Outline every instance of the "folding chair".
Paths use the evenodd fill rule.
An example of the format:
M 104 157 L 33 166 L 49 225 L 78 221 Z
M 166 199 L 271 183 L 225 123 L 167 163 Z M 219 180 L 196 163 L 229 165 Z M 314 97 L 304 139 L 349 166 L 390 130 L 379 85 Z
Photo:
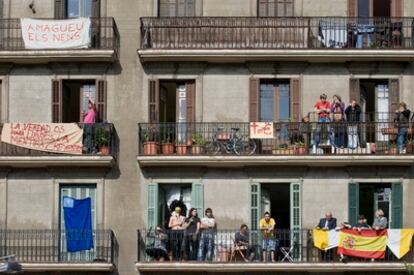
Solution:
M 231 252 L 230 261 L 230 262 L 234 259 L 235 262 L 237 258 L 237 256 L 239 256 L 246 262 L 248 262 L 247 257 L 246 259 L 245 253 L 247 252 L 247 248 L 246 246 L 238 245 L 234 239 L 232 237 L 233 245 Z
M 280 247 L 280 250 L 281 252 L 284 256 L 281 261 L 282 262 L 284 262 L 286 260 L 290 262 L 292 262 L 294 261 L 293 256 L 294 249 L 296 248 L 296 241 L 294 240 L 292 240 L 292 243 L 290 247 Z

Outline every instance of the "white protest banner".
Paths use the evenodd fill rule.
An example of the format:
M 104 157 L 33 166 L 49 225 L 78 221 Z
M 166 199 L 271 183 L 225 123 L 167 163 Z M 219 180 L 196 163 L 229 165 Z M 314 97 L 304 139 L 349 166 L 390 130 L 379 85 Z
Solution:
M 271 122 L 250 122 L 250 138 L 255 139 L 270 139 L 274 138 L 273 129 L 273 123 Z
M 90 28 L 91 22 L 89 18 L 83 18 L 63 20 L 43 20 L 23 18 L 22 17 L 21 22 L 22 35 L 26 49 L 70 49 L 87 48 L 90 44 Z
M 4 123 L 1 135 L 1 141 L 13 145 L 35 150 L 59 153 L 72 154 L 82 154 L 82 148 L 83 130 L 75 123 Z

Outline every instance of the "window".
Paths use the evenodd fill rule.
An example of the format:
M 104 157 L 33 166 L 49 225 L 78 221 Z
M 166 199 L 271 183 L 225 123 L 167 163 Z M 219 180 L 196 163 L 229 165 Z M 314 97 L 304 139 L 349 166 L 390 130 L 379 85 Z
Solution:
M 278 17 L 293 16 L 294 14 L 294 0 L 259 0 L 258 5 L 258 16 L 261 17 L 274 17 L 274 16 Z
M 260 84 L 260 121 L 288 121 L 290 116 L 290 86 L 289 82 L 285 82 L 267 83 L 265 82 Z
M 65 228 L 63 206 L 63 197 L 67 196 L 76 199 L 80 199 L 91 198 L 91 209 L 92 225 L 92 229 L 95 230 L 96 228 L 96 185 L 60 185 L 60 228 L 63 229 Z M 62 231 L 61 236 L 60 255 L 61 259 L 67 261 L 76 259 L 86 261 L 93 261 L 96 257 L 96 253 L 95 248 L 87 251 L 75 252 L 67 252 L 66 246 L 66 242 L 65 231 Z M 93 242 L 96 244 L 96 241 Z
M 106 120 L 106 82 L 103 80 L 57 80 L 52 82 L 52 122 L 59 122 L 67 123 L 78 122 L 83 122 L 83 115 L 87 112 L 89 98 L 95 103 L 97 110 L 97 117 L 96 122 L 101 122 Z
M 187 17 L 195 16 L 195 0 L 159 0 L 159 7 L 158 12 L 160 17 L 180 17 L 189 16 Z
M 55 0 L 55 18 L 60 18 L 58 19 L 67 18 L 90 17 L 100 17 L 100 0 Z

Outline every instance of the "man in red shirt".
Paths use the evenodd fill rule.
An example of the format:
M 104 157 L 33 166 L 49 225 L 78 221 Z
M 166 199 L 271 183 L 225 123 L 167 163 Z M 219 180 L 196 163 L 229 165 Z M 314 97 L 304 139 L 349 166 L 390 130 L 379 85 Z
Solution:
M 329 123 L 330 121 L 329 117 L 330 111 L 330 103 L 327 99 L 327 95 L 325 94 L 321 94 L 320 96 L 320 100 L 315 103 L 314 108 L 315 111 L 318 115 L 318 122 L 321 123 Z M 318 125 L 316 130 L 314 134 L 313 147 L 312 153 L 316 153 L 316 148 L 319 144 L 321 139 L 320 134 L 321 136 L 321 130 L 323 130 L 322 136 L 323 134 L 324 139 L 328 139 L 328 143 L 329 143 L 329 139 L 327 135 L 330 132 L 329 127 L 324 127 L 320 125 Z

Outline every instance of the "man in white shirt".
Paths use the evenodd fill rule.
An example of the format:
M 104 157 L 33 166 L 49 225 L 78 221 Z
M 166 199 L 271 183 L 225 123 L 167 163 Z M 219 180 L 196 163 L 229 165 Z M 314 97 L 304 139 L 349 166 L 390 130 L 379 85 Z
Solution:
M 215 236 L 216 222 L 211 208 L 207 208 L 205 211 L 205 216 L 201 219 L 200 228 L 201 233 L 198 254 L 198 261 L 212 261 L 213 256 L 214 252 L 214 244 Z

